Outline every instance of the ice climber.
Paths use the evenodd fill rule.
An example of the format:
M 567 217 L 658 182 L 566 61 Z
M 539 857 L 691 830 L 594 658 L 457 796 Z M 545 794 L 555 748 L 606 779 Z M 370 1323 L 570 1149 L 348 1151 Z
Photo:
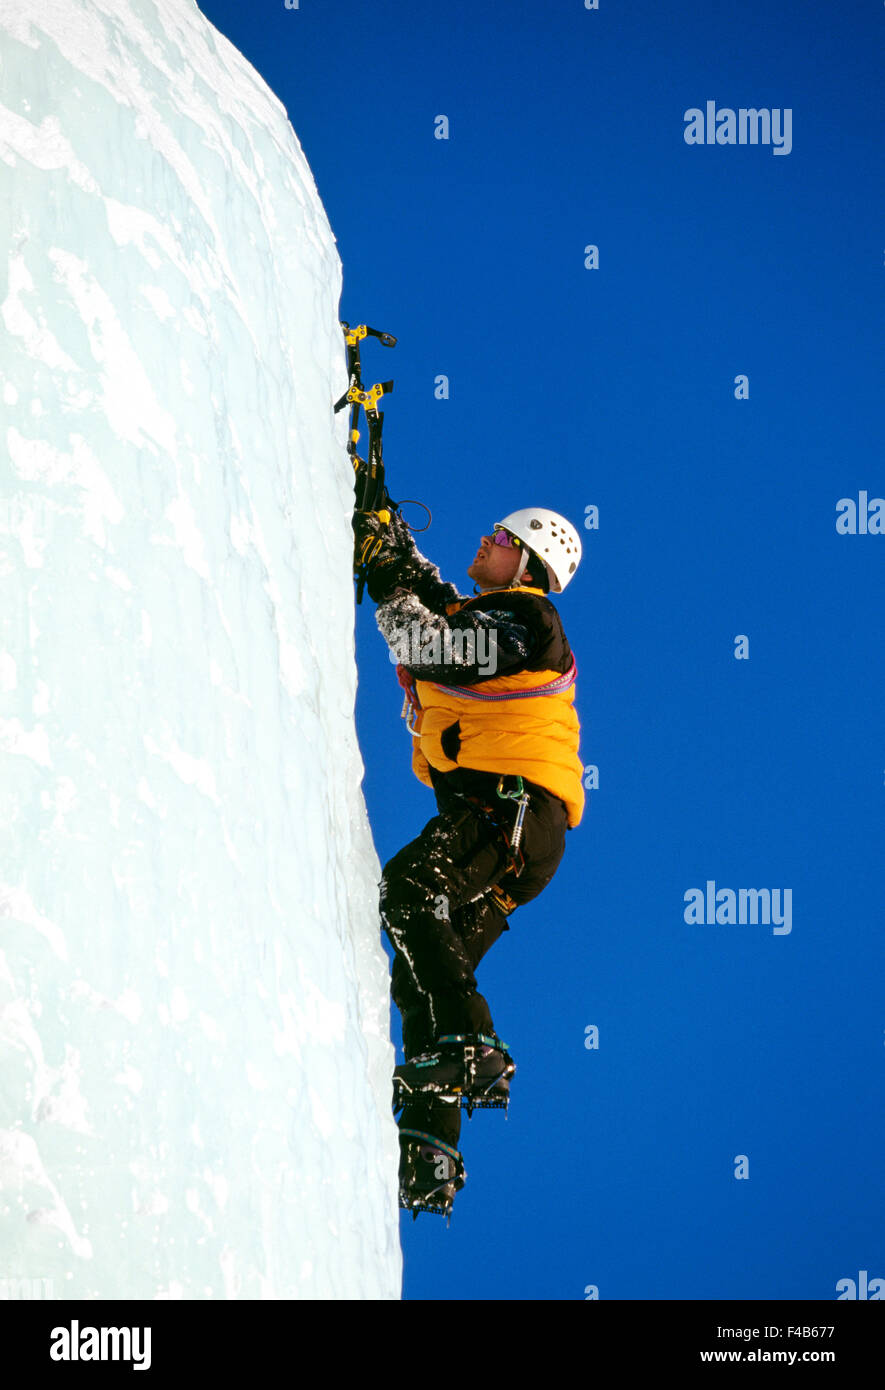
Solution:
M 580 563 L 581 545 L 575 527 L 547 508 L 530 508 L 507 515 L 483 540 L 467 574 L 474 580 L 475 596 L 465 597 L 417 550 L 409 530 L 395 509 L 386 525 L 372 512 L 354 514 L 357 552 L 369 557 L 367 585 L 380 629 L 397 662 L 413 739 L 413 770 L 435 793 L 439 813 L 383 869 L 380 918 L 394 952 L 391 994 L 401 1013 L 405 1061 L 394 1073 L 394 1101 L 400 1128 L 400 1204 L 408 1209 L 448 1213 L 466 1175 L 459 1149 L 461 1106 L 506 1106 L 515 1066 L 507 1045 L 497 1036 L 488 1004 L 478 990 L 474 972 L 483 956 L 508 927 L 508 916 L 546 888 L 564 855 L 566 829 L 578 826 L 585 805 L 575 698 L 576 664 L 549 592 L 562 593 Z

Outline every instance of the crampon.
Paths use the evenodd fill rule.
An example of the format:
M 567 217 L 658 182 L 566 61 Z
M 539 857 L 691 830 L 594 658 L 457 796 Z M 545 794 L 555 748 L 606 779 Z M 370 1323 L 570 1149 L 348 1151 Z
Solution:
M 471 1116 L 474 1108 L 508 1109 L 510 1080 L 516 1069 L 506 1044 L 496 1038 L 483 1035 L 447 1035 L 439 1039 L 433 1050 L 415 1057 L 397 1067 L 394 1072 L 394 1113 L 398 1112 L 409 1100 L 430 1097 L 452 1103 L 460 1103 Z
M 450 1221 L 455 1193 L 465 1186 L 466 1173 L 461 1156 L 456 1150 L 434 1136 L 412 1129 L 400 1129 L 399 1206 L 412 1213 L 414 1220 L 422 1212 L 443 1215 Z

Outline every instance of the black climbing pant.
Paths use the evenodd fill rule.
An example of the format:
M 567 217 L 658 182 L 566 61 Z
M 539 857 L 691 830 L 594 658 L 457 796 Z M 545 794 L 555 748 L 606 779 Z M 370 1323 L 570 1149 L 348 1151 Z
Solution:
M 523 869 L 517 877 L 510 869 L 509 835 L 516 815 L 515 802 L 497 797 L 498 774 L 459 769 L 449 774 L 433 774 L 438 811 L 419 836 L 386 863 L 381 882 L 381 917 L 395 954 L 391 985 L 392 999 L 402 1014 L 404 1051 L 407 1060 L 427 1050 L 439 1037 L 454 1033 L 493 1033 L 493 1025 L 488 1003 L 478 991 L 474 972 L 484 955 L 507 928 L 507 914 L 491 895 L 496 886 L 518 906 L 536 897 L 551 880 L 564 853 L 567 816 L 564 804 L 541 787 L 525 782 L 530 799 L 523 825 L 522 845 Z M 399 1125 L 429 1133 L 455 1146 L 460 1132 L 460 1107 L 446 1101 L 411 1100 L 399 1117 Z M 504 790 L 514 790 L 517 779 L 507 777 Z

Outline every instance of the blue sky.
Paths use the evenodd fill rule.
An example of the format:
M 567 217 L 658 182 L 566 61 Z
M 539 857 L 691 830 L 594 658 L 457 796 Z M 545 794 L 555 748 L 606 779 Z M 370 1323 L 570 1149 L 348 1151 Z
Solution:
M 303 0 L 299 10 L 204 0 L 203 13 L 244 52 L 284 103 L 315 175 L 345 265 L 341 317 L 396 333 L 397 349 L 364 348 L 365 379 L 396 378 L 386 411 L 385 452 L 391 494 L 426 500 L 434 522 L 418 544 L 463 588 L 479 535 L 510 509 L 546 504 L 581 524 L 588 505 L 599 507 L 599 531 L 584 531 L 585 563 L 558 605 L 578 662 L 583 761 L 600 775 L 556 879 L 482 963 L 479 982 L 518 1064 L 510 1116 L 478 1112 L 461 1133 L 468 1178 L 451 1223 L 402 1217 L 406 1298 L 583 1299 L 590 1285 L 605 1299 L 834 1299 L 839 1278 L 885 1275 L 883 1152 L 883 810 L 885 803 L 882 612 L 885 536 L 836 533 L 839 499 L 885 495 L 882 428 L 882 5 L 652 3 L 448 4 Z M 398 688 L 368 601 L 357 611 L 358 720 L 369 812 L 381 862 L 417 833 L 434 810 L 431 794 L 412 779 Z M 792 147 L 685 144 L 683 112 L 706 104 L 792 110 Z M 711 880 L 719 887 L 792 890 L 792 928 L 684 922 L 684 893 Z M 450 139 L 434 139 L 434 117 L 448 115 Z M 439 373 L 449 376 L 450 399 L 433 398 Z M 588 244 L 599 246 L 599 269 L 583 265 Z M 749 639 L 749 659 L 734 659 L 737 635 Z M 749 1178 L 735 1179 L 736 1155 L 747 1155 Z M 583 1046 L 589 1024 L 599 1027 L 598 1050 Z M 735 399 L 737 375 L 748 376 L 749 397 Z

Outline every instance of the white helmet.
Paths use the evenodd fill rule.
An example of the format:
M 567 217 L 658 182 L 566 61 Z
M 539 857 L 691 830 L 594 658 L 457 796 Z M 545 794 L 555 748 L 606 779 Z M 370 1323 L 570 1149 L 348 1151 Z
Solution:
M 551 592 L 561 593 L 575 572 L 582 556 L 581 541 L 575 528 L 559 514 L 544 508 L 518 510 L 494 525 L 503 528 L 519 539 L 541 559 L 547 568 Z M 518 581 L 528 564 L 528 556 L 524 554 L 521 566 L 513 582 Z

